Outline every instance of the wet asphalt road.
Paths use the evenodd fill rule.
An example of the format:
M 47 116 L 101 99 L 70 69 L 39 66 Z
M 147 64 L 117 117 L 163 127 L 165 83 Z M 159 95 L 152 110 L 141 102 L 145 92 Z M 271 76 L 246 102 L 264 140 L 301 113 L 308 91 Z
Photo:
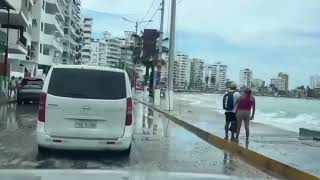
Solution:
M 37 111 L 38 105 L 28 104 L 20 107 L 13 103 L 0 106 L 0 169 L 95 169 L 123 170 L 152 171 L 189 172 L 195 173 L 220 174 L 257 179 L 272 179 L 274 178 L 261 171 L 247 164 L 234 155 L 224 152 L 209 145 L 195 136 L 139 103 L 135 105 L 135 132 L 131 155 L 127 157 L 120 153 L 111 152 L 105 151 L 101 152 L 89 151 L 84 152 L 74 151 L 53 151 L 49 154 L 44 156 L 38 156 L 37 151 L 35 128 L 37 117 Z

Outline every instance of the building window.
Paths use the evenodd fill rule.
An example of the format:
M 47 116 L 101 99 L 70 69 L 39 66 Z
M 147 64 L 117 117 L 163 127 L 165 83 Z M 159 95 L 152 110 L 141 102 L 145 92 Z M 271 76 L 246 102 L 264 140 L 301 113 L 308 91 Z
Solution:
M 46 55 L 50 55 L 50 49 L 48 48 L 44 48 L 43 50 L 43 54 Z
M 42 53 L 42 44 L 40 44 L 40 53 Z
M 41 29 L 42 33 L 44 29 L 44 25 L 42 21 L 41 23 Z
M 32 25 L 33 27 L 37 27 L 37 19 L 33 19 L 32 21 Z

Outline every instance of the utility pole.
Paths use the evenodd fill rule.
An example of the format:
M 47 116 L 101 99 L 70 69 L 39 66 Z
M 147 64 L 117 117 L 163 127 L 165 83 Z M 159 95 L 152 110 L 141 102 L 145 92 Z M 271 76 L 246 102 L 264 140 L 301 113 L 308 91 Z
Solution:
M 164 17 L 165 4 L 165 0 L 162 0 L 161 5 L 161 20 L 159 36 L 159 50 L 158 59 L 154 65 L 156 68 L 154 72 L 153 83 L 153 95 L 154 105 L 159 106 L 160 104 L 160 94 L 161 94 L 160 90 L 161 72 L 162 54 L 163 35 Z M 158 71 L 160 75 L 159 79 L 159 83 L 158 85 L 156 81 L 157 73 Z
M 166 102 L 167 102 L 166 106 L 166 110 L 170 110 L 169 111 L 173 110 L 173 69 L 175 56 L 175 52 L 176 30 L 176 0 L 172 0 L 171 9 L 171 13 L 170 32 L 170 36 L 169 55 L 169 59 L 168 78 L 168 86 L 166 96 Z
M 137 21 L 136 23 L 135 28 L 135 32 L 137 35 L 138 31 L 138 27 L 139 25 Z
M 121 17 L 123 20 L 128 22 L 136 24 L 135 25 L 135 33 L 138 34 L 138 29 L 139 25 L 144 23 L 148 23 L 152 22 L 152 20 L 144 21 L 132 21 L 126 18 L 122 17 Z

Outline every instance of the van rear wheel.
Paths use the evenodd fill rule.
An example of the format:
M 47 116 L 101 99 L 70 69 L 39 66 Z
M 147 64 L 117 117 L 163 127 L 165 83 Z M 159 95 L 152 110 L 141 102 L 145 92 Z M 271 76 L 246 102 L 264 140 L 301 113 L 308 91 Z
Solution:
M 49 150 L 48 149 L 44 147 L 38 146 L 38 154 L 43 155 L 48 154 Z
M 125 155 L 128 156 L 131 154 L 131 143 L 129 147 L 129 148 L 121 152 Z

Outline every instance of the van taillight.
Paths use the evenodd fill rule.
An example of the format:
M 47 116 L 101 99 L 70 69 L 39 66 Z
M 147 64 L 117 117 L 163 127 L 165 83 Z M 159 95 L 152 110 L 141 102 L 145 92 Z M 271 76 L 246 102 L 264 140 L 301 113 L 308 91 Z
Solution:
M 39 107 L 38 116 L 38 120 L 42 122 L 45 122 L 45 114 L 46 104 L 46 100 L 47 94 L 45 93 L 41 93 L 40 96 Z
M 128 126 L 132 125 L 133 117 L 132 118 L 133 112 L 132 114 L 133 110 L 133 104 L 132 99 L 130 96 L 128 99 L 127 97 L 127 101 L 126 116 L 126 120 L 125 125 Z

